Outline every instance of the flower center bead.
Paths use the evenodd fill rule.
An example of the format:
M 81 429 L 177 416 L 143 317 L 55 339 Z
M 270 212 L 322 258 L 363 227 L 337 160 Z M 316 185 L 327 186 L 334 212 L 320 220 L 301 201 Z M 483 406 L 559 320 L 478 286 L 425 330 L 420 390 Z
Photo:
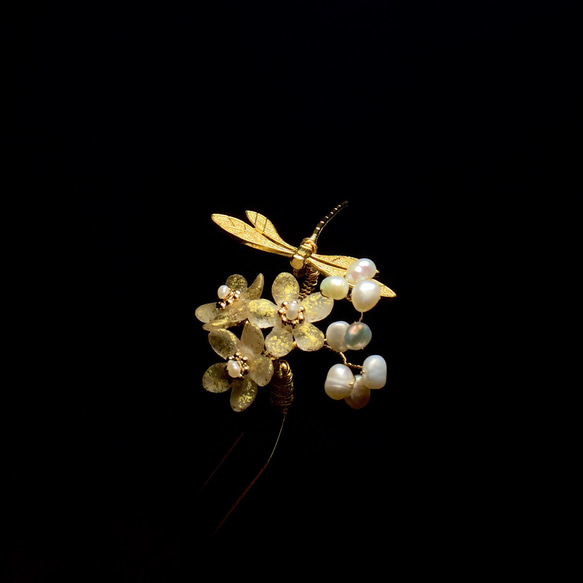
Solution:
M 243 356 L 238 352 L 228 358 L 227 367 L 227 371 L 228 375 L 232 378 L 241 378 L 245 373 L 249 371 L 249 367 L 247 363 L 248 358 Z
M 239 299 L 241 293 L 240 290 L 232 290 L 229 286 L 225 285 L 221 285 L 218 290 L 217 293 L 219 300 L 217 303 L 217 307 L 220 309 L 224 309 L 229 306 L 235 301 Z
M 278 311 L 282 321 L 282 323 L 291 325 L 295 326 L 304 320 L 304 315 L 305 309 L 298 301 L 295 300 L 288 302 L 287 301 L 283 302 L 282 307 Z

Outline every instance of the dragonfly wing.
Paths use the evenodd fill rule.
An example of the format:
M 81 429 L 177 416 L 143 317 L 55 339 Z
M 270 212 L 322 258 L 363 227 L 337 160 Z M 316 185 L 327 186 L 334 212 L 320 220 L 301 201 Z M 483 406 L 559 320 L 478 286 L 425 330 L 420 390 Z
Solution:
M 265 236 L 271 241 L 287 249 L 291 252 L 295 252 L 295 248 L 284 241 L 278 233 L 273 224 L 267 217 L 255 211 L 246 210 L 246 215 L 250 222 L 254 225 L 255 229 Z
M 346 268 L 357 259 L 349 256 L 338 256 L 316 254 L 312 254 L 308 259 L 307 262 L 321 273 L 327 276 L 335 275 L 343 277 L 346 272 Z
M 288 257 L 293 253 L 286 247 L 273 241 L 247 223 L 234 217 L 215 213 L 211 215 L 212 220 L 223 229 L 240 240 L 246 245 L 267 252 L 279 254 Z
M 358 260 L 357 259 L 349 256 L 333 256 L 317 254 L 313 254 L 307 261 L 312 266 L 322 273 L 327 276 L 332 275 L 344 276 L 346 272 L 346 268 L 353 262 Z M 381 296 L 391 298 L 396 297 L 395 292 L 379 281 L 375 280 L 381 289 Z

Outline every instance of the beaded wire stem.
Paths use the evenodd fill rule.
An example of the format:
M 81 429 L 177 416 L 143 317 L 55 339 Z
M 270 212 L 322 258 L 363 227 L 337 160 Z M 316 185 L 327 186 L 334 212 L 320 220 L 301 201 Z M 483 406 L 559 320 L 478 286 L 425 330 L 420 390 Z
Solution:
M 374 278 L 378 270 L 372 260 L 336 255 L 317 254 L 319 236 L 331 219 L 347 205 L 346 201 L 334 207 L 316 226 L 312 234 L 295 247 L 287 243 L 280 237 L 271 221 L 256 211 L 245 211 L 251 225 L 228 215 L 212 214 L 212 220 L 243 243 L 256 249 L 289 257 L 294 274 L 282 272 L 274 280 L 272 290 L 275 303 L 260 297 L 263 290 L 263 277 L 260 273 L 250 286 L 242 275 L 231 275 L 218 291 L 218 300 L 198 307 L 195 314 L 209 333 L 209 341 L 214 351 L 226 361 L 210 366 L 203 376 L 203 386 L 208 392 L 220 393 L 231 390 L 230 405 L 236 413 L 246 410 L 255 399 L 259 387 L 268 386 L 270 402 L 282 416 L 280 428 L 272 450 L 266 462 L 214 530 L 215 535 L 266 469 L 274 455 L 294 398 L 293 374 L 290 365 L 283 357 L 296 348 L 310 353 L 325 348 L 338 354 L 343 362 L 329 369 L 324 385 L 325 393 L 334 400 L 343 400 L 354 409 L 360 409 L 368 403 L 371 390 L 381 388 L 386 383 L 386 363 L 380 355 L 368 356 L 362 365 L 350 363 L 344 353 L 348 350 L 362 350 L 371 341 L 372 333 L 362 317 L 383 297 L 392 298 L 397 294 Z M 341 321 L 330 324 L 325 334 L 313 324 L 329 316 L 336 300 L 348 299 L 361 316 L 352 324 Z M 226 460 L 241 438 L 241 434 L 199 490 L 203 490 Z M 243 326 L 242 334 L 238 338 L 229 328 Z M 326 276 L 317 292 L 320 275 Z M 262 330 L 267 328 L 272 329 L 265 338 Z

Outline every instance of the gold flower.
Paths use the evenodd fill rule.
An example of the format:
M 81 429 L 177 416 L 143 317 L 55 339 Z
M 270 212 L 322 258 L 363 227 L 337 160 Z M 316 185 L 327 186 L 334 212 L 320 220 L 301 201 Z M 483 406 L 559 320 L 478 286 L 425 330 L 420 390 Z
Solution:
M 271 359 L 263 354 L 264 340 L 263 334 L 260 328 L 246 321 L 240 341 L 234 333 L 222 328 L 212 330 L 209 334 L 209 342 L 216 353 L 227 361 L 211 365 L 205 372 L 202 380 L 203 386 L 208 392 L 221 393 L 231 389 L 230 403 L 233 410 L 237 412 L 245 411 L 255 398 L 258 390 L 258 386 L 264 386 L 269 383 L 273 375 L 273 365 Z
M 324 296 L 319 292 L 313 293 L 301 300 L 299 299 L 300 287 L 296 278 L 291 273 L 283 272 L 276 277 L 272 286 L 272 294 L 276 304 L 266 299 L 256 299 L 249 301 L 249 321 L 261 328 L 274 328 L 265 339 L 265 348 L 273 357 L 280 358 L 287 354 L 296 346 L 304 351 L 316 351 L 324 346 L 325 337 L 321 330 L 312 324 L 328 316 L 334 305 L 334 300 Z
M 249 288 L 246 280 L 242 275 L 234 274 L 227 278 L 226 283 L 218 289 L 218 301 L 200 305 L 195 312 L 196 318 L 204 323 L 203 328 L 208 331 L 230 327 L 245 321 L 248 317 L 248 307 L 249 301 L 259 298 L 263 290 L 264 280 L 263 275 L 259 274 Z

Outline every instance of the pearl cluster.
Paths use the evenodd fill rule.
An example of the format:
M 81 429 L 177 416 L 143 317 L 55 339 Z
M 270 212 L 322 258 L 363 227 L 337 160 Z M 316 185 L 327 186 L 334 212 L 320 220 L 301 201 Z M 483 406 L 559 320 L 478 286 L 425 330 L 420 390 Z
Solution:
M 372 340 L 372 330 L 361 320 L 350 324 L 345 321 L 337 321 L 330 324 L 326 331 L 326 342 L 328 347 L 343 356 L 344 364 L 333 365 L 328 372 L 324 386 L 326 394 L 335 400 L 345 400 L 353 409 L 359 409 L 365 406 L 370 398 L 370 390 L 381 388 L 386 384 L 387 372 L 386 362 L 381 355 L 367 356 L 362 366 L 348 364 L 343 354 L 348 350 L 363 350 Z M 376 266 L 372 260 L 364 258 L 355 261 L 349 265 L 344 276 L 329 276 L 322 281 L 320 288 L 322 294 L 335 300 L 350 299 L 355 309 L 363 315 L 377 305 L 381 295 L 381 289 L 378 283 L 373 279 L 377 272 Z M 352 369 L 359 370 L 360 374 L 354 374 Z
M 379 355 L 373 355 L 366 358 L 362 366 L 361 374 L 354 375 L 350 367 L 344 364 L 337 364 L 332 366 L 327 375 L 324 388 L 327 395 L 335 400 L 345 400 L 349 406 L 355 409 L 359 409 L 365 406 L 370 400 L 370 390 L 378 389 L 385 386 L 387 377 L 387 367 L 385 359 Z
M 340 300 L 348 297 L 349 293 L 352 302 L 356 310 L 360 312 L 366 312 L 373 308 L 378 302 L 381 296 L 381 288 L 373 278 L 377 272 L 376 266 L 372 260 L 365 258 L 354 261 L 349 265 L 344 276 L 330 276 L 325 278 L 321 283 L 320 289 L 322 294 L 336 300 Z

